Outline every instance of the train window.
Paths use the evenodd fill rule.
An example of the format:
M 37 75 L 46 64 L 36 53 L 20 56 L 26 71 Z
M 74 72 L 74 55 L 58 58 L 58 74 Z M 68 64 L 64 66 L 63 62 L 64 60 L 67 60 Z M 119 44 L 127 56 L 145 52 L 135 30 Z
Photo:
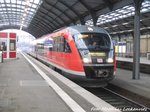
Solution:
M 107 34 L 99 33 L 82 33 L 84 34 L 80 34 L 74 35 L 74 39 L 78 49 L 88 49 L 90 51 L 94 51 L 105 50 L 109 50 L 111 48 L 111 44 L 109 36 Z
M 67 53 L 71 52 L 71 51 L 70 47 L 68 43 L 65 39 L 64 36 L 57 36 L 59 37 L 54 37 L 53 40 L 54 40 L 53 45 L 52 51 L 61 52 L 67 52 Z
M 52 51 L 52 47 L 49 47 L 49 51 Z
M 39 52 L 44 50 L 44 44 L 42 43 L 37 43 L 37 45 L 36 45 Z
M 44 47 L 46 51 L 49 50 L 47 51 L 52 51 L 53 45 L 53 39 L 51 38 L 49 38 L 45 40 L 44 43 Z
M 71 51 L 70 47 L 67 41 L 65 39 L 65 52 L 70 53 Z
M 64 48 L 65 50 L 64 45 L 64 38 L 65 37 L 61 36 L 59 38 L 59 45 L 58 49 L 59 47 L 59 52 L 64 52 Z
M 56 37 L 53 38 L 54 42 L 53 45 L 53 49 L 51 50 L 55 51 L 58 51 L 58 38 Z
M 57 36 L 59 37 L 54 37 L 53 49 L 51 50 L 58 52 L 64 52 L 65 50 L 65 46 L 64 48 L 65 44 L 64 40 L 65 40 L 63 36 Z

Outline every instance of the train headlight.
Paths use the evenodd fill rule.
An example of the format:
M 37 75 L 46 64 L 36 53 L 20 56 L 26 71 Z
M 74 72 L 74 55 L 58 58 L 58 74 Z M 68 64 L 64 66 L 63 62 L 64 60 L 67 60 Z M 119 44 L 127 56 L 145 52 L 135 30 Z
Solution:
M 91 61 L 91 59 L 87 58 L 83 58 L 83 62 L 86 63 L 90 63 Z
M 113 63 L 113 61 L 114 63 L 113 58 L 108 58 L 107 61 L 109 63 Z

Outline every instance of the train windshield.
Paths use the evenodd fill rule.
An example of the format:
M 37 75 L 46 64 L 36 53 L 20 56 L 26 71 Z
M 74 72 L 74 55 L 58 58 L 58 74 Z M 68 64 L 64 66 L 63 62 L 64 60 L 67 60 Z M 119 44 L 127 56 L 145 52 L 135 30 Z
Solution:
M 74 39 L 78 49 L 82 50 L 97 51 L 101 51 L 110 50 L 111 48 L 111 43 L 110 38 L 107 34 L 99 33 L 84 33 L 80 34 L 74 35 Z

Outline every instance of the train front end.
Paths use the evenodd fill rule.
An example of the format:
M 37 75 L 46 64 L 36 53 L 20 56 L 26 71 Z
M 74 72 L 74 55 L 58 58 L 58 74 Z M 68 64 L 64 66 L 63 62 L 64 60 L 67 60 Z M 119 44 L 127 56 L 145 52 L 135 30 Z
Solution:
M 80 29 L 76 28 L 79 31 L 75 33 L 74 32 L 73 36 L 75 43 L 81 58 L 87 81 L 88 80 L 96 80 L 99 82 L 103 82 L 107 84 L 109 81 L 113 79 L 116 65 L 115 67 L 116 62 L 115 61 L 114 48 L 110 37 L 108 33 L 104 30 L 100 28 L 96 27 L 84 27 Z

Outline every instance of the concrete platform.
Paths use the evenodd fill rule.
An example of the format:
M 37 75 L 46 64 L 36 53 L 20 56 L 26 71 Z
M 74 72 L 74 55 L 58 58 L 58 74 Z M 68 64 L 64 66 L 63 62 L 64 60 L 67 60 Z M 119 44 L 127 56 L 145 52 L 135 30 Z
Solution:
M 17 59 L 9 60 L 4 60 L 4 63 L 0 63 L 0 112 L 73 112 L 93 112 L 93 110 L 103 112 L 108 112 L 108 109 L 114 109 L 113 112 L 119 112 L 121 111 L 115 109 L 115 108 L 94 95 L 77 85 L 71 81 L 60 75 L 54 71 L 50 69 L 41 63 L 30 57 L 24 54 L 24 58 L 21 54 L 18 54 L 18 58 Z
M 140 73 L 140 80 L 133 80 L 132 77 L 132 71 L 129 70 L 117 69 L 116 76 L 117 77 L 113 78 L 115 79 L 110 82 L 115 85 L 130 91 L 136 94 L 138 94 L 146 98 L 150 99 L 150 74 L 148 74 Z
M 0 63 L 0 112 L 50 112 L 50 110 L 53 110 L 53 112 L 69 112 L 71 111 L 66 105 L 57 95 L 54 91 L 54 90 L 50 88 L 46 82 L 40 77 L 35 69 L 20 55 L 19 54 L 18 59 L 10 60 L 4 60 L 4 63 Z
M 133 62 L 133 58 L 129 58 L 121 57 L 116 57 L 116 60 L 119 61 L 120 61 Z M 150 60 L 149 60 L 146 58 L 140 58 L 140 64 L 143 64 L 150 65 Z
M 117 63 L 117 68 L 121 68 L 131 70 L 133 70 L 133 58 L 118 57 L 116 57 Z M 140 72 L 150 74 L 150 60 L 149 60 L 146 58 L 140 58 Z

